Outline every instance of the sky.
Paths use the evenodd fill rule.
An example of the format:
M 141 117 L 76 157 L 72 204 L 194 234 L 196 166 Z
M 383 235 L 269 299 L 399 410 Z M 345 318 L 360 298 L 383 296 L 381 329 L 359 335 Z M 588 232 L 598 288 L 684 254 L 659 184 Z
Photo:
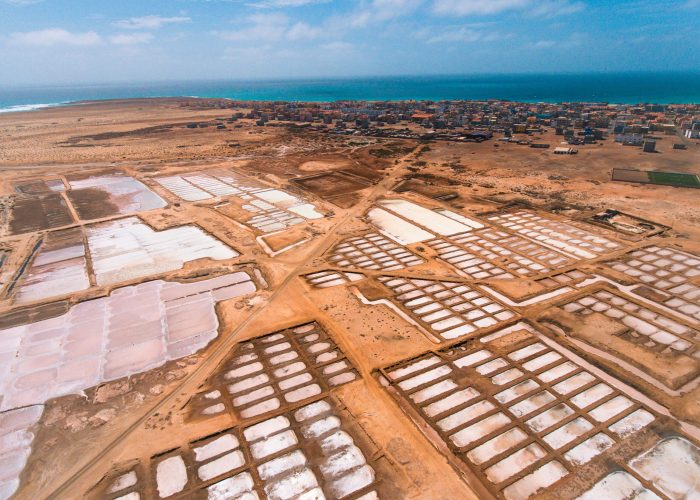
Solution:
M 236 0 L 0 0 L 0 85 L 100 83 L 134 81 L 228 79 L 286 79 L 367 76 L 506 73 L 537 73 L 687 70 L 700 70 L 698 31 L 700 24 L 700 0 Z

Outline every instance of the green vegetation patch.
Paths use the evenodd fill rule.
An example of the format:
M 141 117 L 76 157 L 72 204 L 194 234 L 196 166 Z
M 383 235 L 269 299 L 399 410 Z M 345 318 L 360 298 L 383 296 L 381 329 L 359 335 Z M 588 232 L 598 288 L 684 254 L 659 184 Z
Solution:
M 685 187 L 700 188 L 700 181 L 696 175 L 692 174 L 679 173 L 650 171 L 648 174 L 650 182 L 654 184 L 666 185 L 680 187 Z

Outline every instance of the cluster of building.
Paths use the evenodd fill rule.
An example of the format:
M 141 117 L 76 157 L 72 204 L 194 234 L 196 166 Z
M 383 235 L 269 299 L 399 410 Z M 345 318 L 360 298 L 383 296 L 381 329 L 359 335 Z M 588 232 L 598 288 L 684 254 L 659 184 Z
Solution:
M 590 144 L 610 136 L 622 144 L 643 147 L 653 150 L 655 135 L 676 135 L 691 139 L 700 139 L 700 104 L 673 105 L 642 104 L 628 105 L 601 103 L 524 103 L 494 100 L 483 101 L 383 101 L 379 102 L 343 101 L 317 103 L 285 102 L 229 102 L 226 107 L 241 110 L 233 115 L 231 121 L 242 118 L 255 120 L 259 126 L 288 126 L 291 122 L 296 126 L 336 134 L 418 139 L 438 139 L 480 142 L 492 138 L 497 132 L 509 140 L 532 143 L 527 137 L 552 129 L 571 145 Z

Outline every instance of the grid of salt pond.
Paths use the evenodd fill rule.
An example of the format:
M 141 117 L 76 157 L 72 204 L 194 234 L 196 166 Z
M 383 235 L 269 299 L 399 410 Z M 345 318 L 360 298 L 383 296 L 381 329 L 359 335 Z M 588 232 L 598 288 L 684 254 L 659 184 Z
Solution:
M 659 440 L 649 424 L 664 418 L 619 389 L 622 385 L 608 383 L 579 364 L 570 352 L 558 346 L 556 350 L 532 334 L 522 337 L 522 329 L 512 343 L 488 343 L 510 332 L 497 332 L 481 340 L 483 344 L 463 343 L 412 359 L 382 370 L 384 383 L 392 389 L 392 393 L 421 417 L 494 495 L 510 499 L 526 498 L 565 477 L 573 483 L 600 473 L 597 464 L 603 463 L 637 443 Z
M 0 499 L 5 500 L 12 496 L 20 484 L 20 475 L 31 452 L 31 445 L 34 438 L 34 434 L 31 429 L 39 420 L 43 411 L 43 405 L 34 405 L 7 411 L 0 413 Z
M 461 283 L 420 279 L 398 278 L 383 276 L 377 279 L 393 292 L 392 300 L 426 327 L 445 340 L 454 339 L 471 333 L 479 329 L 493 326 L 516 317 L 514 313 L 493 299 L 474 288 Z
M 700 320 L 700 286 L 692 283 L 691 280 L 696 280 L 700 274 L 700 257 L 696 255 L 673 248 L 667 247 L 649 246 L 631 252 L 620 258 L 606 263 L 611 268 L 635 279 L 655 289 L 656 300 L 665 306 L 696 320 Z
M 70 189 L 68 195 L 76 209 L 81 219 L 86 220 L 97 218 L 103 214 L 102 207 L 96 207 L 100 202 L 91 201 L 87 203 L 79 197 L 78 192 L 85 190 L 97 190 L 107 194 L 109 202 L 116 207 L 119 214 L 128 214 L 165 207 L 167 205 L 165 201 L 149 189 L 144 184 L 130 176 L 116 175 L 109 175 L 105 176 L 91 177 L 85 179 L 69 181 Z
M 54 397 L 76 393 L 105 381 L 113 380 L 151 369 L 171 360 L 191 354 L 204 347 L 218 335 L 218 322 L 215 309 L 216 302 L 254 292 L 257 286 L 245 271 L 193 283 L 154 281 L 115 290 L 110 296 L 80 303 L 61 316 L 0 331 L 0 411 L 33 404 L 41 404 Z
M 613 472 L 598 482 L 591 489 L 581 496 L 579 500 L 621 499 L 636 498 L 645 500 L 668 499 L 686 499 L 697 498 L 700 494 L 698 479 L 700 475 L 700 448 L 689 441 L 680 437 L 674 436 L 660 442 L 631 460 L 618 471 Z
M 107 223 L 92 225 L 87 228 L 87 235 L 93 268 L 98 285 L 107 285 L 182 268 L 185 262 L 206 258 L 221 260 L 233 258 L 239 254 L 217 239 L 209 235 L 196 226 L 181 226 L 161 231 L 155 231 L 135 217 L 131 217 Z
M 431 210 L 409 201 L 399 199 L 381 200 L 378 207 L 373 208 L 366 214 L 369 220 L 382 234 L 403 245 L 411 244 L 433 239 L 438 235 L 446 236 L 468 232 L 485 226 L 479 222 L 468 218 L 462 215 L 443 209 Z
M 284 406 L 313 398 L 328 392 L 331 388 L 351 382 L 359 377 L 357 372 L 342 351 L 322 327 L 314 322 L 253 339 L 239 345 L 232 356 L 210 380 L 208 388 L 194 398 L 192 414 L 205 417 L 230 412 L 241 418 L 249 418 L 276 411 Z
M 626 332 L 619 337 L 631 342 L 642 345 L 647 349 L 664 353 L 684 353 L 700 360 L 700 351 L 697 346 L 700 341 L 700 333 L 672 318 L 636 303 L 621 295 L 604 290 L 600 290 L 581 297 L 562 306 L 565 311 L 586 316 L 595 313 L 602 314 L 626 327 Z
M 351 237 L 343 240 L 330 251 L 330 256 L 326 259 L 334 265 L 341 267 L 358 268 L 372 270 L 396 270 L 422 264 L 424 260 L 400 245 L 377 233 L 368 233 L 361 236 Z
M 360 273 L 328 271 L 318 271 L 320 272 L 311 273 L 304 276 L 305 280 L 311 285 L 316 288 L 327 288 L 335 286 L 359 281 L 365 278 L 365 275 Z
M 208 498 L 213 500 L 266 498 L 273 499 L 305 499 L 342 498 L 352 500 L 376 500 L 376 475 L 345 421 L 345 417 L 331 399 L 323 399 L 291 411 L 286 412 L 246 427 L 230 428 L 152 458 L 150 464 L 132 463 L 118 468 L 116 473 L 106 476 L 88 496 L 92 498 L 134 500 L 141 498 Z
M 155 178 L 156 181 L 175 195 L 187 201 L 198 201 L 221 197 L 235 196 L 244 202 L 242 208 L 255 215 L 249 219 L 245 223 L 265 233 L 277 231 L 303 222 L 307 220 L 323 218 L 323 214 L 317 211 L 315 206 L 302 198 L 280 189 L 272 189 L 244 176 L 227 171 L 209 171 L 205 173 L 195 173 L 184 175 Z
M 572 264 L 574 260 L 562 254 L 537 243 L 500 231 L 485 229 L 470 233 L 458 234 L 448 238 L 437 238 L 426 243 L 437 252 L 439 257 L 453 266 L 462 274 L 475 279 L 487 279 L 492 278 L 511 279 L 517 276 L 528 276 L 546 273 L 554 269 Z
M 215 170 L 205 172 L 199 172 L 182 175 L 159 177 L 153 179 L 173 194 L 186 201 L 201 201 L 217 197 L 234 196 L 241 196 L 266 188 L 263 184 L 244 176 L 229 171 Z
M 70 294 L 90 287 L 90 282 L 82 232 L 80 229 L 69 229 L 48 234 L 40 249 L 15 294 L 15 303 L 22 304 L 40 300 L 51 297 Z
M 579 283 L 584 280 L 590 279 L 594 276 L 575 269 L 569 271 L 553 274 L 549 276 L 535 280 L 538 284 L 548 289 L 558 288 L 564 286 L 574 284 L 575 282 Z
M 594 232 L 588 227 L 570 220 L 562 221 L 546 216 L 523 210 L 522 211 L 502 213 L 488 216 L 487 220 L 506 228 L 511 231 L 575 258 L 584 259 L 592 259 L 613 251 L 623 248 L 622 244 L 603 236 L 599 232 Z
M 85 230 L 92 264 L 91 269 L 99 286 L 109 285 L 180 269 L 188 262 L 203 258 L 218 260 L 234 258 L 240 254 L 196 226 L 183 226 L 159 231 L 155 231 L 136 217 L 128 217 L 120 220 L 87 226 Z M 79 228 L 50 234 L 31 265 L 15 296 L 16 303 L 21 304 L 69 294 L 90 288 L 89 269 L 82 232 Z

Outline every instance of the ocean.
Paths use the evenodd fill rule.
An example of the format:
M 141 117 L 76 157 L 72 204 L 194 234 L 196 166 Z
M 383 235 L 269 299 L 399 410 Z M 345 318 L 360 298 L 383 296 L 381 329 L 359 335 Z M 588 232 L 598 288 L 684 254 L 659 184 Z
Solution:
M 81 85 L 0 87 L 0 112 L 23 111 L 87 100 L 98 100 L 122 98 L 190 96 L 258 101 L 273 100 L 285 101 L 396 100 L 475 100 L 498 99 L 528 102 L 602 102 L 631 104 L 640 103 L 700 103 L 700 71 L 693 72 L 559 74 L 504 74 L 494 75 L 389 77 L 291 80 L 227 81 L 222 80 L 157 82 Z

